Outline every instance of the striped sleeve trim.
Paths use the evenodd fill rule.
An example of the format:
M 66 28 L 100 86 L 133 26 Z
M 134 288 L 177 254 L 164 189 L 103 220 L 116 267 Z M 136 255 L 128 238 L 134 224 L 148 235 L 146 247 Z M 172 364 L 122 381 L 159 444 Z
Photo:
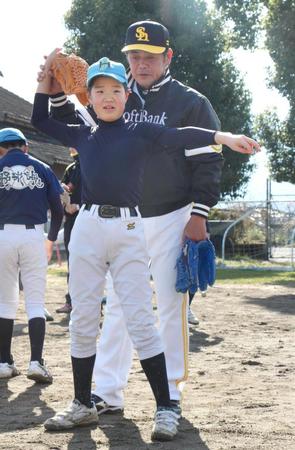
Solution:
M 60 107 L 66 104 L 67 102 L 67 96 L 64 94 L 60 94 L 62 95 L 50 97 L 50 102 L 53 108 L 54 107 Z
M 210 207 L 207 206 L 199 203 L 194 203 L 192 209 L 191 214 L 199 215 L 204 217 L 207 218 L 209 213 Z
M 185 149 L 185 156 L 188 157 L 208 153 L 221 153 L 222 151 L 222 145 L 210 145 L 212 146 L 208 146 L 199 148 L 189 149 Z

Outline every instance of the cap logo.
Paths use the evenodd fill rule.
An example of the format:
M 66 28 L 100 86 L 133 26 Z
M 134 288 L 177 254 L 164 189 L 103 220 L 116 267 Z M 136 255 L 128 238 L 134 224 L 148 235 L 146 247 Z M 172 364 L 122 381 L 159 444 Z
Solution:
M 109 68 L 110 68 L 110 60 L 106 57 L 104 57 L 100 60 L 99 65 L 99 69 L 101 70 L 105 70 Z
M 142 41 L 149 42 L 149 40 L 148 33 L 146 32 L 144 27 L 137 27 L 135 35 L 138 41 Z

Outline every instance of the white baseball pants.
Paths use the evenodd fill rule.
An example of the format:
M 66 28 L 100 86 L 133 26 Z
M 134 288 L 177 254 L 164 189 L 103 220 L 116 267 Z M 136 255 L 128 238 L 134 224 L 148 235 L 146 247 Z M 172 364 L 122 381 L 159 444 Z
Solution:
M 153 278 L 157 301 L 159 317 L 159 330 L 164 345 L 170 393 L 170 399 L 179 400 L 184 383 L 188 375 L 188 348 L 189 344 L 187 316 L 188 296 L 175 291 L 176 272 L 175 268 L 176 260 L 180 253 L 182 242 L 183 231 L 190 217 L 191 206 L 189 205 L 178 210 L 162 216 L 143 219 L 148 252 L 151 259 L 151 271 Z M 107 292 L 107 298 L 106 313 L 97 351 L 97 362 L 94 369 L 95 393 L 111 405 L 118 406 L 123 406 L 123 390 L 127 384 L 128 376 L 132 360 L 132 345 L 127 333 L 126 327 L 123 320 L 123 312 L 117 297 L 111 292 Z
M 126 322 L 127 329 L 140 359 L 150 358 L 164 351 L 155 323 L 155 317 L 152 310 L 152 293 L 149 282 L 148 259 L 146 250 L 143 226 L 141 217 L 128 217 L 128 208 L 124 208 L 125 212 L 124 217 L 107 219 L 99 217 L 97 212 L 98 206 L 93 204 L 90 210 L 81 209 L 73 227 L 69 248 L 70 255 L 69 262 L 70 274 L 69 289 L 72 300 L 72 307 L 70 327 L 71 337 L 71 355 L 77 358 L 88 357 L 96 353 L 96 342 L 99 331 L 100 303 L 104 289 L 106 272 L 109 269 L 113 279 L 115 290 L 119 298 L 123 314 L 121 326 Z M 96 359 L 99 366 L 102 355 L 101 355 Z
M 26 312 L 29 320 L 36 317 L 44 317 L 44 310 L 46 279 L 47 261 L 45 246 L 44 228 L 43 225 L 35 225 L 35 229 L 28 229 L 23 225 L 6 224 L 0 232 L 0 318 L 15 319 L 18 307 L 19 299 L 19 271 L 21 271 L 21 278 L 23 286 Z

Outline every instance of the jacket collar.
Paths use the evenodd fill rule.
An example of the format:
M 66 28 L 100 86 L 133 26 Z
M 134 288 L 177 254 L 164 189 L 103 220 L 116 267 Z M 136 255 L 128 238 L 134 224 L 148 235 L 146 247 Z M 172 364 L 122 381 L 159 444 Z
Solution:
M 164 85 L 172 79 L 170 72 L 169 67 L 168 67 L 164 75 L 153 85 L 147 90 L 142 90 L 131 74 L 130 68 L 128 68 L 127 72 L 128 82 L 128 86 L 132 91 L 137 93 L 137 95 L 140 91 L 145 95 L 151 92 L 158 92 L 161 88 Z

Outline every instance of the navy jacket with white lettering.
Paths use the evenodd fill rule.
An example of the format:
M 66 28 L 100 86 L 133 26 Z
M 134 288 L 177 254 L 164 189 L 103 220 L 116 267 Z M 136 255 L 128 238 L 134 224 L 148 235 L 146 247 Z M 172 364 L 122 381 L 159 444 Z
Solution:
M 220 146 L 215 145 L 196 149 L 187 150 L 183 148 L 173 149 L 169 152 L 154 152 L 145 167 L 143 196 L 140 208 L 143 217 L 151 217 L 165 214 L 193 202 L 192 214 L 200 215 L 207 218 L 210 208 L 218 202 L 220 191 L 220 182 L 223 163 Z M 211 129 L 220 129 L 220 124 L 217 116 L 209 100 L 198 92 L 184 85 L 171 77 L 168 69 L 165 76 L 147 92 L 140 90 L 135 81 L 131 79 L 129 85 L 132 91 L 129 97 L 124 115 L 125 120 L 136 122 L 145 121 L 173 127 L 194 126 Z M 95 115 L 91 107 L 75 110 L 74 105 L 70 103 L 62 93 L 51 98 L 53 118 L 71 123 L 92 123 L 96 120 Z
M 60 194 L 63 192 L 55 175 L 49 166 L 25 153 L 19 148 L 11 148 L 0 160 L 0 224 L 17 224 L 30 225 L 43 224 L 47 222 L 47 210 L 51 209 L 51 218 L 50 229 L 48 235 L 48 240 L 55 241 L 63 218 L 63 210 L 60 198 Z

